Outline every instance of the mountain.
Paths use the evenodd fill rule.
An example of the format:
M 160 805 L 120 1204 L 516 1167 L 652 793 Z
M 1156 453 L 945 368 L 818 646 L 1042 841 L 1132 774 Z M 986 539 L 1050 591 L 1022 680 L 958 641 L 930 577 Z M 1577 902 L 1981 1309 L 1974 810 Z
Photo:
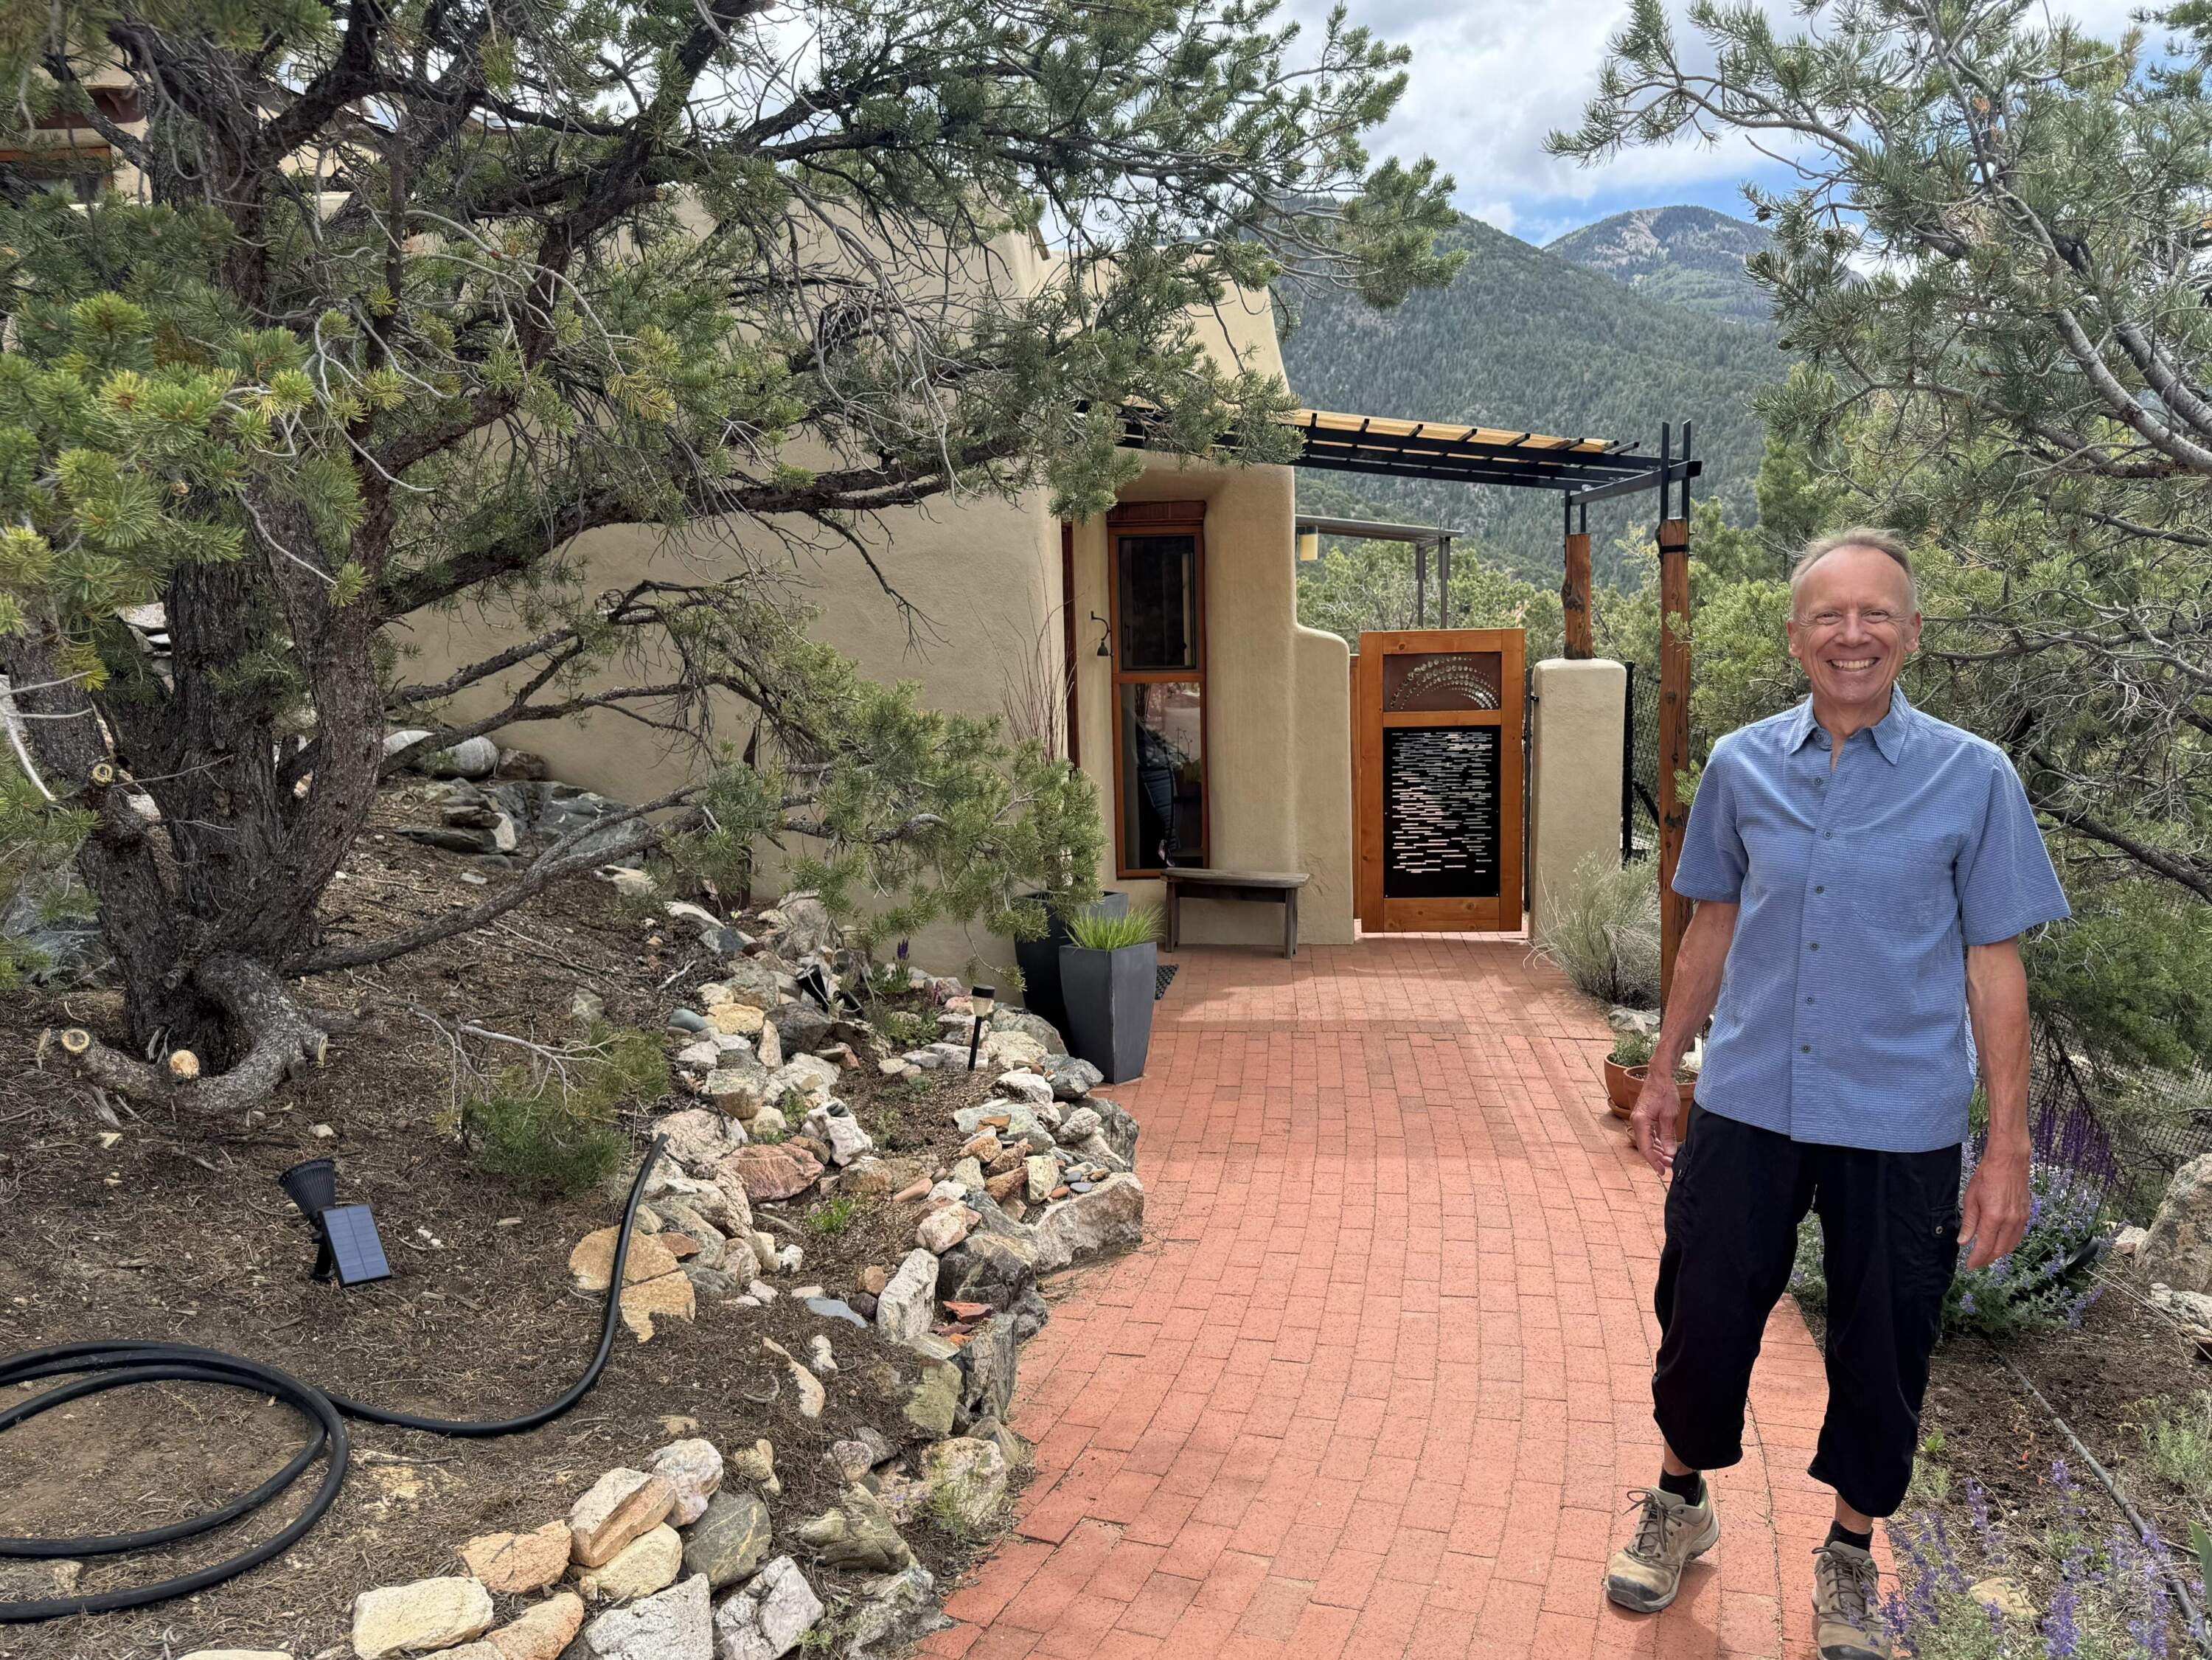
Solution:
M 1771 239 L 1764 229 L 1700 206 L 1672 206 L 1637 210 L 1618 214 L 1559 237 L 1545 246 L 1545 251 L 1638 289 L 1647 297 L 1747 322 L 1765 322 L 1769 316 L 1768 301 L 1744 272 L 1744 259 L 1765 247 Z
M 1321 409 L 1623 440 L 1656 453 L 1661 423 L 1695 422 L 1695 453 L 1707 463 L 1694 496 L 1718 496 L 1740 522 L 1749 520 L 1762 436 L 1751 398 L 1787 370 L 1771 325 L 1735 322 L 1663 301 L 1468 218 L 1441 240 L 1469 251 L 1468 261 L 1448 289 L 1419 292 L 1395 310 L 1380 312 L 1336 289 L 1304 289 L 1282 296 L 1291 330 L 1281 344 L 1290 389 L 1303 404 Z M 1305 471 L 1297 476 L 1300 508 L 1437 524 L 1478 534 L 1493 561 L 1533 580 L 1556 581 L 1560 567 L 1561 505 L 1553 491 Z M 1590 514 L 1598 543 L 1656 520 L 1656 496 L 1650 494 L 1599 504 Z

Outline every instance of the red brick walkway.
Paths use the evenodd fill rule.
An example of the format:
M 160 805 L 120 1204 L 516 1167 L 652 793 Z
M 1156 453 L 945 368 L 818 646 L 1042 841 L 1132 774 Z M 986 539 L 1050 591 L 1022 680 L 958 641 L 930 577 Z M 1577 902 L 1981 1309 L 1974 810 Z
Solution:
M 1775 1656 L 1807 1651 L 1811 1561 L 1831 1501 L 1802 1475 L 1824 1396 L 1818 1355 L 1788 1298 L 1776 1313 L 1755 1386 L 1746 1463 L 1717 1479 L 1725 1535 L 1668 1613 L 1638 1620 L 1602 1604 L 1601 1566 L 1625 1525 L 1625 1491 L 1654 1478 L 1659 1450 L 1648 1401 L 1661 1189 L 1605 1112 L 1599 1065 L 1610 1038 L 1599 1015 L 1515 939 L 1398 936 L 1306 952 L 1294 964 L 1244 951 L 1189 950 L 1156 1026 L 1148 1077 L 1113 1093 L 1142 1121 L 1147 1248 L 1075 1278 L 1025 1355 L 1014 1422 L 1040 1445 L 1018 1530 L 947 1606 L 958 1624 L 927 1639 L 927 1652 L 974 1660 L 1247 1660 L 1594 1655 Z

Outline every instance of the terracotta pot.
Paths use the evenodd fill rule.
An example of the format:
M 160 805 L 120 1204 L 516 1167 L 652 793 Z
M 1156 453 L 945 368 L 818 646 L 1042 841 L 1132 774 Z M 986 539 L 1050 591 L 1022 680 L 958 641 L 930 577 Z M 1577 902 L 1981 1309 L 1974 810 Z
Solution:
M 1625 1121 L 1631 1116 L 1636 1099 L 1641 1091 L 1649 1068 L 1645 1066 L 1622 1067 L 1607 1058 L 1603 1067 L 1611 1112 L 1615 1117 Z M 1685 1120 L 1694 1093 L 1695 1079 L 1677 1081 L 1679 1097 Z

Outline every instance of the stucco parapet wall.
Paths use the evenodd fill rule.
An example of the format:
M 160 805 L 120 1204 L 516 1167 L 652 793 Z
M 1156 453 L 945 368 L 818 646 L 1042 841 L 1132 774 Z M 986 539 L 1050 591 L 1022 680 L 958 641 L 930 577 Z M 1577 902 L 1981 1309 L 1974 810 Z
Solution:
M 1554 659 L 1543 660 L 1534 666 L 1530 794 L 1530 894 L 1532 932 L 1541 934 L 1553 909 L 1574 892 L 1584 861 L 1620 859 L 1620 793 L 1627 678 L 1624 665 L 1610 660 Z

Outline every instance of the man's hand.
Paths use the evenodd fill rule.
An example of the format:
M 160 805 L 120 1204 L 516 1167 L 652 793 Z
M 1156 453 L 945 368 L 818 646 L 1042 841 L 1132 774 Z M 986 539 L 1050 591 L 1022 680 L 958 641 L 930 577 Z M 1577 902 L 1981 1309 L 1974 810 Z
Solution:
M 1676 1124 L 1680 1108 L 1679 1091 L 1670 1076 L 1660 1076 L 1656 1071 L 1645 1077 L 1630 1118 L 1633 1146 L 1656 1171 L 1664 1176 L 1671 1170 L 1676 1143 Z
M 1992 1148 L 1985 1152 L 1968 1183 L 1963 1198 L 1960 1243 L 1974 1242 L 1965 1267 L 1969 1270 L 1983 1268 L 2015 1248 L 2024 1236 L 2031 1208 L 2030 1156 L 2025 1145 L 2014 1152 Z

